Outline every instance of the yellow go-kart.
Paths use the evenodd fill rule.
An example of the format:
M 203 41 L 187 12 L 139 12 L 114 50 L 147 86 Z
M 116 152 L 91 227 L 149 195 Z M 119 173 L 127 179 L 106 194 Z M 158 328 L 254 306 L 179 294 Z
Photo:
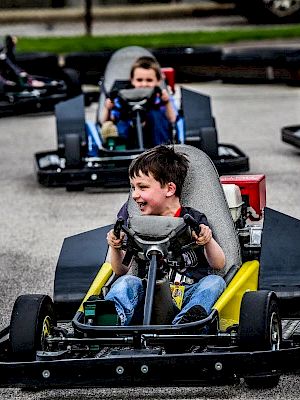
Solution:
M 244 378 L 249 387 L 271 387 L 277 385 L 282 373 L 295 372 L 299 367 L 300 346 L 297 331 L 299 312 L 299 252 L 297 244 L 300 232 L 300 221 L 265 207 L 265 180 L 263 175 L 219 177 L 211 160 L 201 150 L 185 145 L 174 146 L 188 155 L 190 166 L 182 197 L 182 204 L 197 208 L 206 214 L 215 237 L 224 250 L 226 258 L 224 276 L 227 286 L 207 317 L 197 321 L 175 325 L 170 324 L 175 310 L 171 290 L 174 274 L 182 273 L 181 252 L 192 246 L 191 233 L 193 225 L 189 218 L 142 216 L 130 196 L 127 204 L 128 224 L 123 221 L 64 239 L 56 270 L 53 301 L 49 296 L 38 294 L 23 295 L 17 298 L 12 313 L 10 326 L 1 332 L 0 387 L 10 386 L 34 388 L 100 386 L 142 386 L 230 384 Z M 120 324 L 113 304 L 104 299 L 115 277 L 107 258 L 106 234 L 113 226 L 117 232 L 121 229 L 126 233 L 127 240 L 124 246 L 133 257 L 131 272 L 145 279 L 145 301 L 142 321 L 133 325 L 124 326 Z

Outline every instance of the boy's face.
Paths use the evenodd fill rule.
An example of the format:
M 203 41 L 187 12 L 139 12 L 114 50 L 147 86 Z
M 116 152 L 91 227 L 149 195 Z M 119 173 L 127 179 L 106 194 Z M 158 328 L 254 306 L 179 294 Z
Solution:
M 166 215 L 168 210 L 167 205 L 168 198 L 174 196 L 176 188 L 176 186 L 174 183 L 170 183 L 163 186 L 150 174 L 148 176 L 142 173 L 141 172 L 138 176 L 134 176 L 130 181 L 132 189 L 132 197 L 136 202 L 140 210 L 143 215 Z
M 150 88 L 161 85 L 160 84 L 160 80 L 157 79 L 154 69 L 135 68 L 133 75 L 133 77 L 131 80 L 131 84 L 136 88 L 142 88 L 146 87 Z

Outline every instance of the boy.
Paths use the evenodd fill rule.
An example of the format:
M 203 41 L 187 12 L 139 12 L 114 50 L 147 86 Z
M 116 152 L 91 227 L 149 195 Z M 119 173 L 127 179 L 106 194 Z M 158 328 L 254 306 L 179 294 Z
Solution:
M 162 89 L 161 97 L 156 100 L 155 105 L 147 114 L 144 129 L 149 134 L 150 138 L 145 137 L 146 144 L 150 147 L 163 143 L 170 143 L 172 125 L 177 121 L 177 111 L 172 97 L 166 89 Z M 139 58 L 133 65 L 131 69 L 130 78 L 131 84 L 133 88 L 149 88 L 160 87 L 162 80 L 161 73 L 159 65 L 154 58 L 145 56 Z M 130 119 L 121 120 L 121 109 L 117 98 L 113 101 L 107 97 L 100 120 L 102 127 L 102 135 L 105 139 L 107 135 L 106 130 L 111 134 L 113 128 L 118 131 L 118 135 L 128 137 L 131 125 Z M 110 123 L 114 122 L 115 126 Z
M 222 249 L 212 236 L 212 232 L 204 214 L 190 207 L 181 207 L 180 198 L 184 181 L 188 170 L 188 160 L 183 153 L 176 152 L 171 147 L 160 145 L 142 154 L 134 160 L 129 167 L 129 175 L 132 188 L 132 196 L 143 215 L 153 215 L 183 217 L 187 213 L 193 216 L 199 224 L 201 231 L 198 237 L 194 231 L 192 235 L 199 247 L 182 254 L 187 268 L 184 273 L 191 283 L 186 285 L 183 301 L 183 306 L 172 322 L 174 324 L 191 322 L 206 317 L 215 302 L 225 288 L 225 282 L 220 275 L 208 275 L 208 269 L 221 270 L 225 264 L 225 257 Z M 122 325 L 128 325 L 131 321 L 144 299 L 144 292 L 142 280 L 135 276 L 127 275 L 129 268 L 122 264 L 124 253 L 121 247 L 124 237 L 124 232 L 118 240 L 111 229 L 107 236 L 108 243 L 110 247 L 110 261 L 114 272 L 119 276 L 104 299 L 114 301 Z

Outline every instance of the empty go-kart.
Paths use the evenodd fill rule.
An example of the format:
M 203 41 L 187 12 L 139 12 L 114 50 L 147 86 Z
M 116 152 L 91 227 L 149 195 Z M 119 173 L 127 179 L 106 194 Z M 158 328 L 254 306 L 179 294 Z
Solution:
M 85 120 L 85 114 L 83 97 L 78 97 L 56 105 L 57 131 L 57 138 L 58 146 L 57 150 L 41 152 L 35 155 L 36 172 L 39 183 L 49 187 L 66 186 L 68 190 L 82 189 L 86 187 L 115 187 L 128 186 L 128 177 L 127 170 L 132 158 L 141 153 L 147 148 L 152 147 L 144 130 L 143 120 L 148 108 L 153 106 L 158 94 L 156 88 L 128 88 L 130 69 L 134 61 L 141 56 L 153 56 L 146 50 L 139 47 L 128 47 L 115 52 L 107 66 L 102 84 L 97 115 L 98 122 L 107 96 L 112 97 L 112 93 L 117 93 L 122 102 L 123 108 L 131 118 L 132 123 L 131 136 L 126 140 L 114 134 L 105 136 L 99 123 L 95 123 Z M 170 128 L 169 143 L 185 143 L 200 148 L 209 155 L 220 174 L 249 171 L 249 158 L 234 145 L 218 143 L 217 131 L 211 109 L 210 98 L 194 91 L 181 87 L 181 116 L 175 125 Z M 163 70 L 169 85 L 174 89 L 174 71 L 169 68 Z
M 14 114 L 20 114 L 29 112 L 46 111 L 53 110 L 56 103 L 81 94 L 81 86 L 78 75 L 75 70 L 59 68 L 57 63 L 56 71 L 52 71 L 53 77 L 47 77 L 29 74 L 17 65 L 14 53 L 14 42 L 9 35 L 6 39 L 6 45 L 0 50 L 0 116 L 4 116 Z
M 0 333 L 0 385 L 30 388 L 101 386 L 140 386 L 230 384 L 244 378 L 249 387 L 272 387 L 278 383 L 281 373 L 295 372 L 299 369 L 300 339 L 297 329 L 299 322 L 299 247 L 300 221 L 265 207 L 265 180 L 263 175 L 235 176 L 219 178 L 213 163 L 205 153 L 191 146 L 179 145 L 174 147 L 189 157 L 190 165 L 182 196 L 182 204 L 197 208 L 205 213 L 216 238 L 224 250 L 226 258 L 224 276 L 227 286 L 205 319 L 178 325 L 170 324 L 174 310 L 169 285 L 182 274 L 180 253 L 191 245 L 191 228 L 189 220 L 171 217 L 142 216 L 130 195 L 128 203 L 129 224 L 124 226 L 121 220 L 115 226 L 115 230 L 123 229 L 127 236 L 125 247 L 134 257 L 131 273 L 144 278 L 146 289 L 142 323 L 125 326 L 120 324 L 113 304 L 103 299 L 115 278 L 107 258 L 107 233 L 114 225 L 107 226 L 67 238 L 63 244 L 56 269 L 54 287 L 54 301 L 48 295 L 36 294 L 20 295 L 14 304 L 10 325 Z

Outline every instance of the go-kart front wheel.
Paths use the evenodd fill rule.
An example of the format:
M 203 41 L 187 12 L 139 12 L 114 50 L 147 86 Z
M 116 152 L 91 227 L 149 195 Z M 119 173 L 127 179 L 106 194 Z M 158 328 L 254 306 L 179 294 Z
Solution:
M 256 291 L 246 292 L 243 297 L 241 305 L 240 314 L 239 330 L 238 334 L 240 347 L 242 351 L 249 351 L 278 350 L 280 346 L 282 334 L 281 320 L 279 314 L 279 309 L 276 294 L 266 290 Z M 245 381 L 248 386 L 254 388 L 269 388 L 274 387 L 279 383 L 280 374 L 275 373 L 271 373 L 257 376 L 253 375 L 245 377 Z
M 36 294 L 31 294 L 27 295 L 22 295 L 17 298 L 14 304 L 11 318 L 9 335 L 11 347 L 14 359 L 19 360 L 30 361 L 35 360 L 36 351 L 46 349 L 45 342 L 46 337 L 50 335 L 56 323 L 54 313 L 53 303 L 50 297 L 46 295 Z

